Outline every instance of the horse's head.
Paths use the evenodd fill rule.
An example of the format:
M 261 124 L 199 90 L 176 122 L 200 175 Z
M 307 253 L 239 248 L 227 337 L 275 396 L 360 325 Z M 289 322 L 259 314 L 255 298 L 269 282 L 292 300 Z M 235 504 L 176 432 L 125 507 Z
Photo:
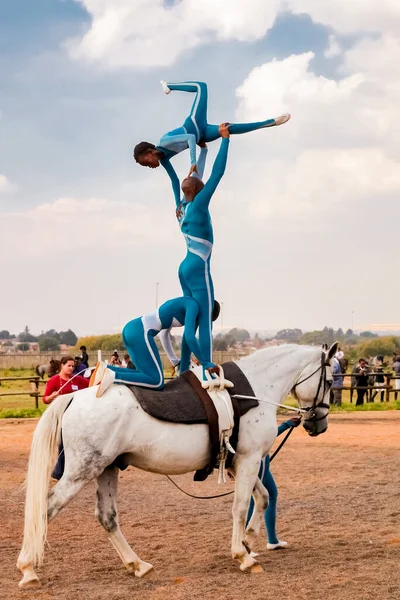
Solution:
M 311 362 L 301 371 L 295 384 L 292 389 L 292 393 L 297 400 L 301 408 L 306 409 L 306 413 L 303 422 L 303 426 L 310 436 L 316 436 L 326 431 L 328 424 L 329 400 L 329 391 L 333 380 L 331 367 L 333 358 L 337 350 L 338 342 L 335 342 L 330 348 L 324 349 L 316 360 Z

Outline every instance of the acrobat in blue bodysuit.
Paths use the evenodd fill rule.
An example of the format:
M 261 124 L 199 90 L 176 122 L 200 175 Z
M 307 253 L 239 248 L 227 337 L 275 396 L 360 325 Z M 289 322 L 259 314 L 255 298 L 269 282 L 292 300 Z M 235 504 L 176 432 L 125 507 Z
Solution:
M 199 305 L 192 297 L 179 297 L 166 302 L 154 312 L 135 319 L 126 324 L 122 333 L 123 340 L 127 350 L 136 367 L 136 370 L 107 365 L 109 369 L 115 372 L 115 383 L 126 383 L 156 389 L 162 389 L 164 385 L 164 378 L 162 365 L 158 349 L 153 338 L 164 330 L 168 330 L 172 327 L 185 326 L 184 334 L 185 342 L 189 349 L 198 359 L 201 365 L 206 369 L 213 366 L 208 359 L 208 355 L 204 354 L 198 343 L 195 335 L 197 321 L 199 314 Z
M 196 300 L 199 306 L 198 329 L 199 343 L 202 354 L 206 357 L 211 366 L 215 366 L 212 362 L 212 314 L 214 303 L 214 292 L 213 283 L 210 271 L 210 262 L 213 245 L 213 230 L 209 210 L 209 203 L 225 171 L 230 138 L 224 138 L 214 163 L 211 175 L 202 189 L 197 193 L 192 201 L 180 200 L 179 194 L 175 194 L 176 203 L 179 208 L 177 213 L 180 226 L 186 242 L 187 253 L 185 258 L 180 265 L 178 273 L 184 296 L 191 296 Z M 190 365 L 190 351 L 184 335 L 182 342 L 182 348 L 180 368 L 181 372 L 188 369 Z M 207 149 L 202 147 L 199 163 L 199 172 L 203 175 Z M 174 191 L 179 188 L 179 180 L 171 165 L 172 172 L 171 177 Z
M 273 549 L 284 548 L 288 543 L 279 541 L 276 534 L 276 510 L 278 494 L 278 490 L 273 476 L 270 470 L 270 458 L 268 454 L 262 459 L 258 475 L 264 486 L 268 490 L 269 500 L 268 505 L 264 513 L 264 518 L 267 532 L 268 542 L 268 549 Z M 300 424 L 301 418 L 293 418 L 279 425 L 277 435 L 279 436 L 285 431 Z M 254 501 L 251 497 L 250 505 L 247 517 L 246 526 L 249 522 L 254 510 Z
M 161 163 L 171 177 L 170 158 L 188 148 L 190 149 L 191 173 L 196 165 L 196 144 L 203 142 L 207 143 L 215 140 L 220 137 L 218 125 L 212 125 L 207 123 L 207 114 L 208 94 L 207 85 L 203 82 L 191 81 L 177 83 L 161 82 L 164 90 L 168 95 L 172 91 L 180 91 L 195 93 L 195 98 L 189 115 L 184 122 L 183 126 L 169 132 L 162 136 L 158 146 L 145 142 L 139 143 L 134 150 L 134 156 L 136 161 L 143 166 L 155 168 Z M 277 118 L 273 118 L 258 122 L 239 124 L 230 124 L 229 131 L 233 135 L 246 133 L 260 129 L 281 125 L 289 120 L 290 115 L 284 115 Z

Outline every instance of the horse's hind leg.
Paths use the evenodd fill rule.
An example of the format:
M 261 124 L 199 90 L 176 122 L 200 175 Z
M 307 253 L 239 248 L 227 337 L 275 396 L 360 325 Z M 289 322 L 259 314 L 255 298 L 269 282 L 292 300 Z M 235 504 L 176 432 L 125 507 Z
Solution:
M 106 531 L 111 542 L 118 553 L 122 561 L 127 569 L 134 572 L 135 576 L 142 577 L 154 568 L 152 565 L 141 560 L 128 544 L 119 527 L 117 509 L 117 499 L 118 467 L 107 467 L 101 475 L 97 479 L 97 500 L 95 514 L 100 523 Z
M 48 502 L 47 517 L 49 522 L 55 517 L 57 513 L 73 499 L 87 482 L 86 479 L 68 478 L 65 474 L 60 481 L 49 491 L 48 498 Z M 36 574 L 31 558 L 25 555 L 22 549 L 17 561 L 17 568 L 22 571 L 23 578 L 19 583 L 19 587 L 24 589 L 40 585 L 39 580 Z
M 245 542 L 249 549 L 252 550 L 256 537 L 260 534 L 260 529 L 263 519 L 264 512 L 268 505 L 268 492 L 259 478 L 257 481 L 253 492 L 254 504 L 254 509 L 250 520 L 246 529 L 246 533 Z

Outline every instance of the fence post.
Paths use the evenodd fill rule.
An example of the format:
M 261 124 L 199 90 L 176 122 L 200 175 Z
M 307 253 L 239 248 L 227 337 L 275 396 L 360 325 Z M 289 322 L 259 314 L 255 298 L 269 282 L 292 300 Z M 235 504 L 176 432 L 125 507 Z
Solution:
M 35 402 L 35 408 L 38 409 L 39 393 L 39 378 L 38 376 L 35 380 L 36 391 Z
M 391 375 L 387 375 L 386 378 L 386 383 L 388 387 L 386 388 L 386 392 L 385 397 L 386 395 L 386 401 L 389 402 L 390 398 L 391 379 L 392 376 Z

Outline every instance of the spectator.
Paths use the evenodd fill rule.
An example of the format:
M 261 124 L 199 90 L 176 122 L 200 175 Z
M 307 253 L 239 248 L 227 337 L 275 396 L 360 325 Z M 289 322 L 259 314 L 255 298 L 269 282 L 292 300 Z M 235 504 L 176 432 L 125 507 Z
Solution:
M 344 358 L 344 353 L 338 345 L 337 353 L 336 351 L 335 357 L 340 360 Z
M 79 375 L 74 376 L 73 373 L 75 366 L 75 359 L 71 356 L 66 356 L 61 359 L 61 368 L 60 373 L 49 379 L 46 385 L 43 401 L 45 404 L 49 404 L 59 395 L 64 395 L 89 387 L 89 380 Z M 65 466 L 65 460 L 62 436 L 58 448 L 58 457 L 56 465 L 52 474 L 52 477 L 58 480 L 61 479 Z
M 400 355 L 396 355 L 393 360 L 393 369 L 397 378 L 395 380 L 395 400 L 397 400 L 398 396 L 398 392 L 400 389 Z
M 86 346 L 82 345 L 80 348 L 80 349 L 82 353 L 81 358 L 83 365 L 87 366 L 85 367 L 88 368 L 89 366 L 88 360 L 89 358 L 87 352 Z
M 357 365 L 354 367 L 353 371 L 356 383 L 357 391 L 357 398 L 356 405 L 364 405 L 364 397 L 368 390 L 366 389 L 359 389 L 368 386 L 369 370 L 365 358 L 360 358 Z
M 84 373 L 87 367 L 86 366 L 82 361 L 82 360 L 81 356 L 76 355 L 74 360 L 75 364 L 74 365 L 73 375 L 80 375 L 84 376 Z
M 136 370 L 136 368 L 129 355 L 130 354 L 125 354 L 121 365 L 126 367 L 125 368 Z M 125 365 L 124 364 L 125 362 Z
M 374 402 L 375 397 L 377 396 L 378 392 L 380 392 L 380 399 L 382 403 L 384 400 L 385 389 L 381 386 L 385 383 L 383 372 L 383 364 L 384 356 L 380 355 L 376 357 L 374 371 L 379 374 L 376 374 L 374 384 L 377 389 L 373 391 L 372 396 L 371 394 L 370 402 Z
M 119 357 L 117 350 L 114 350 L 110 360 L 110 365 L 118 366 L 122 366 L 122 363 Z
M 333 380 L 332 387 L 331 385 L 330 402 L 331 404 L 337 406 L 342 406 L 342 388 L 344 379 L 343 377 L 342 366 L 339 358 L 335 356 L 333 360 L 332 370 Z
M 58 395 L 62 395 L 74 392 L 88 387 L 89 381 L 83 377 L 78 375 L 74 377 L 73 374 L 75 363 L 73 356 L 64 356 L 61 360 L 61 368 L 60 373 L 50 378 L 47 382 L 43 398 L 43 402 L 46 404 L 50 404 Z

